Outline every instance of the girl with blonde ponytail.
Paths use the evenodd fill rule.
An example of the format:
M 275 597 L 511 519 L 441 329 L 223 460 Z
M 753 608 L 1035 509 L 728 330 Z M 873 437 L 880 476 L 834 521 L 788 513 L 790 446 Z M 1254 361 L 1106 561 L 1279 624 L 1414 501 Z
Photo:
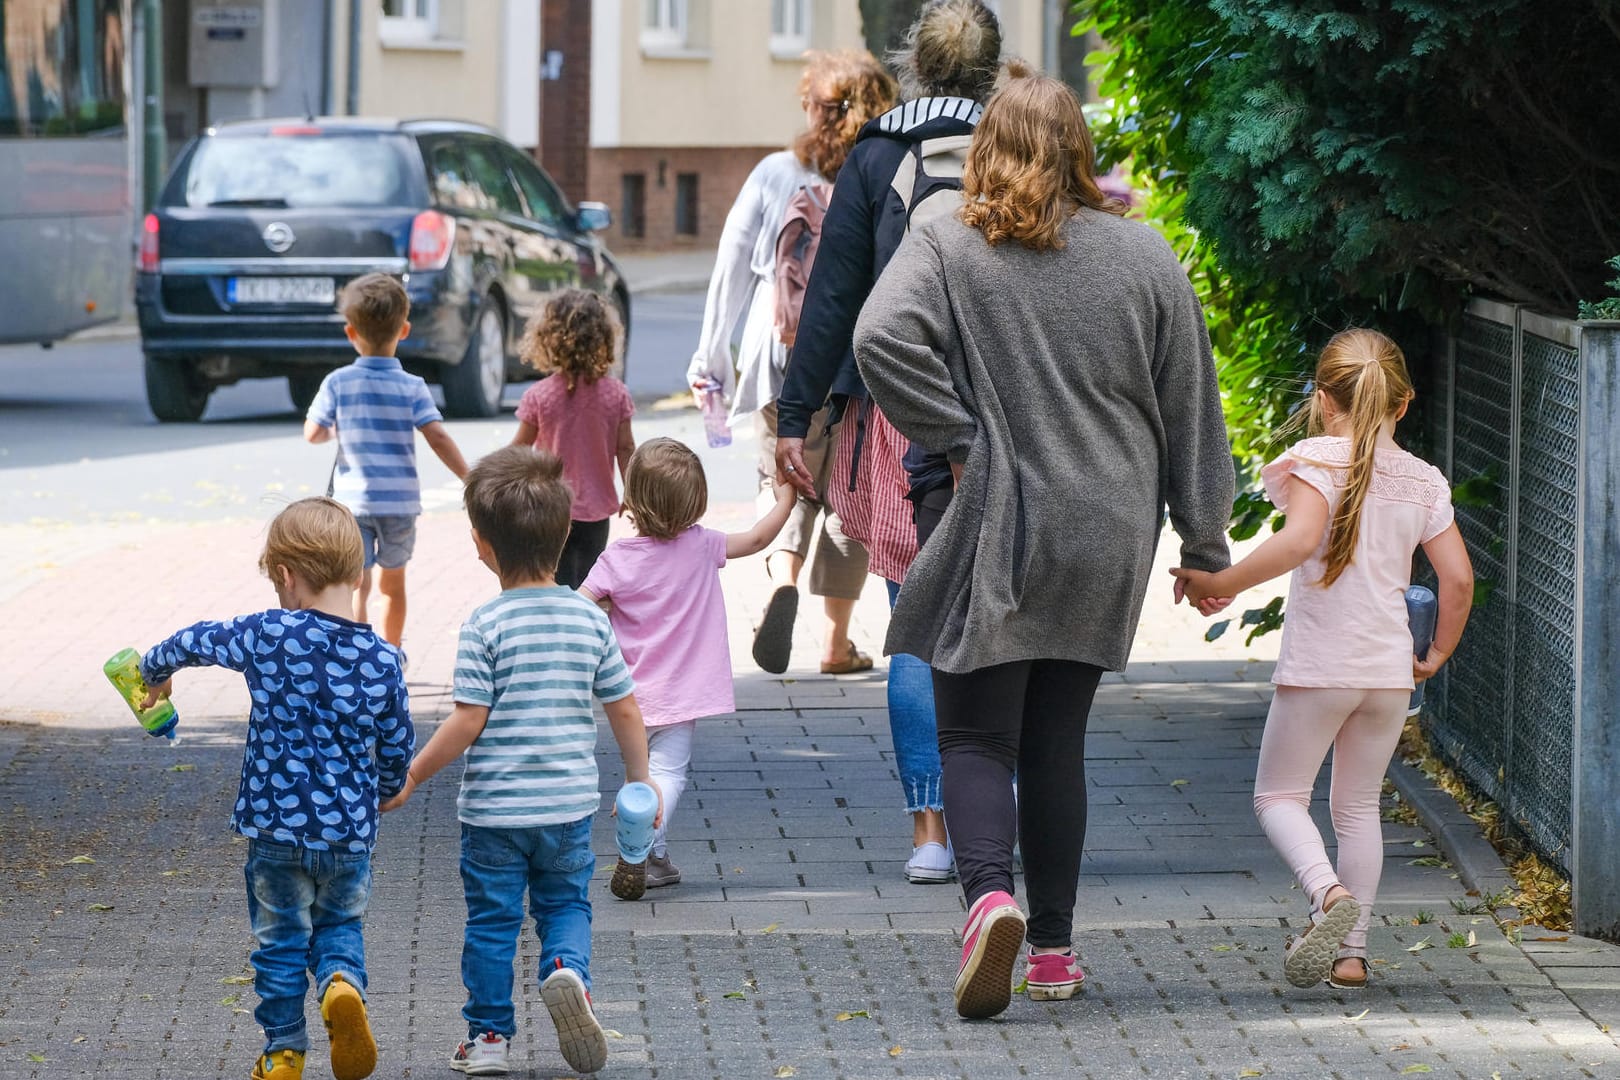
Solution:
M 1239 592 L 1288 572 L 1293 572 L 1273 697 L 1260 749 L 1254 803 L 1261 825 L 1312 903 L 1312 925 L 1288 946 L 1284 968 L 1289 982 L 1305 988 L 1325 980 L 1340 988 L 1359 988 L 1367 982 L 1366 933 L 1384 859 L 1379 809 L 1382 780 L 1403 727 L 1408 697 L 1415 683 L 1433 676 L 1457 647 L 1472 604 L 1474 574 L 1454 519 L 1449 486 L 1440 471 L 1396 446 L 1392 433 L 1414 397 L 1403 354 L 1393 341 L 1375 330 L 1353 329 L 1339 333 L 1326 345 L 1316 369 L 1315 392 L 1301 419 L 1309 434 L 1261 472 L 1269 498 L 1287 514 L 1285 526 L 1240 563 L 1216 574 L 1180 568 L 1173 571 L 1187 599 L 1209 614 Z M 1414 660 L 1405 604 L 1414 552 L 1420 545 L 1439 578 L 1439 617 L 1434 644 L 1423 661 Z M 1334 750 L 1330 804 L 1338 847 L 1335 866 L 1308 811 L 1313 785 L 1330 745 Z

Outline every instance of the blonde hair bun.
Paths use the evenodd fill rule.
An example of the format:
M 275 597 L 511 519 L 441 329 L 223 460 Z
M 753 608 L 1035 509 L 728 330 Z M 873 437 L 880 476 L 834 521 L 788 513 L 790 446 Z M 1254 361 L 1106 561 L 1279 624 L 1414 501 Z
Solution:
M 999 72 L 1002 38 L 996 15 L 980 0 L 932 0 L 908 31 L 903 47 L 890 58 L 900 75 L 905 98 L 932 96 L 960 96 L 982 101 L 992 92 Z

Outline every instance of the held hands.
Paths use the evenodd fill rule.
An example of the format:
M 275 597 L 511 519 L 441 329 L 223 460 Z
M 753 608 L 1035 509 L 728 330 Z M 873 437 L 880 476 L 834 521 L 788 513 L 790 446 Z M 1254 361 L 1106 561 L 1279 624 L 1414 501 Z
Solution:
M 1420 660 L 1414 657 L 1413 666 L 1413 677 L 1415 682 L 1419 684 L 1435 676 L 1443 666 L 1450 654 L 1446 651 L 1431 647 L 1425 659 Z
M 807 498 L 813 500 L 817 498 L 813 481 L 803 455 L 805 439 L 778 436 L 776 450 L 777 482 L 789 484 Z
M 379 812 L 386 813 L 399 809 L 404 806 L 418 785 L 413 775 L 407 771 L 405 784 L 399 793 L 383 802 L 379 805 Z
M 1175 603 L 1186 602 L 1197 608 L 1201 615 L 1210 617 L 1218 613 L 1231 604 L 1233 597 L 1219 595 L 1213 588 L 1214 573 L 1186 568 L 1174 568 L 1169 571 L 1176 579 L 1173 594 Z
M 149 687 L 148 692 L 141 705 L 142 710 L 152 709 L 159 701 L 170 698 L 173 688 L 171 678 L 156 686 Z

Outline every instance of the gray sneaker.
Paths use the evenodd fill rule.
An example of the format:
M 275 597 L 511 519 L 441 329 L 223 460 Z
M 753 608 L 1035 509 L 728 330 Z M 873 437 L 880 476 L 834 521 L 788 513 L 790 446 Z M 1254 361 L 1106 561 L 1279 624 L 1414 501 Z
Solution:
M 646 862 L 645 879 L 646 888 L 651 889 L 679 884 L 681 880 L 681 872 L 670 860 L 667 856 L 650 855 Z

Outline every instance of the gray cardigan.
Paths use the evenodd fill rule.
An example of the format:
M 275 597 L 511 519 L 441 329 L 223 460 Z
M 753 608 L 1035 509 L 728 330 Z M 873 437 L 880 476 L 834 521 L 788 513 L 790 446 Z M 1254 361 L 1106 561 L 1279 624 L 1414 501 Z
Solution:
M 1170 596 L 1171 580 L 1149 580 L 1165 507 L 1182 542 L 1182 565 L 1214 571 L 1230 564 L 1226 535 L 1236 483 L 1209 340 L 1196 294 L 1170 246 L 1147 225 L 1085 209 L 1066 225 L 1064 249 L 1037 253 L 1010 241 L 994 247 L 953 216 L 928 224 L 908 237 L 866 302 L 854 337 L 857 362 L 874 399 L 902 435 L 965 466 L 960 486 L 941 525 L 911 567 L 891 620 L 886 652 L 915 654 L 942 671 L 961 673 L 1026 659 L 1059 659 L 1123 669 L 1149 585 Z

